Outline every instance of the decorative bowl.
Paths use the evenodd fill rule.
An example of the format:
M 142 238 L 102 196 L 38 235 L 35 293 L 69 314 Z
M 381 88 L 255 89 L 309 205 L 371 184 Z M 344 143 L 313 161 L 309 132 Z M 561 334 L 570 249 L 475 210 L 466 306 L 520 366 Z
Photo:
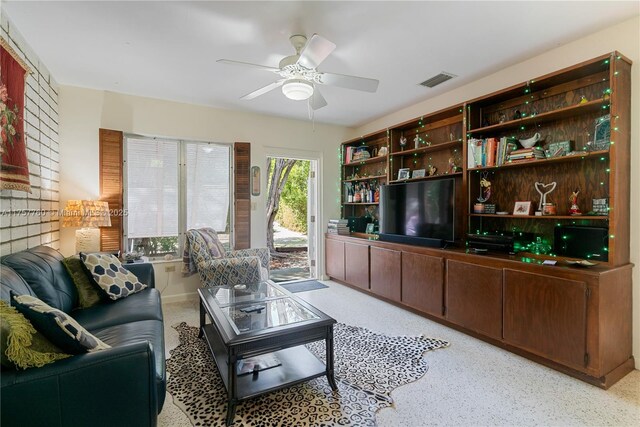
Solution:
M 541 139 L 541 135 L 539 133 L 535 133 L 533 136 L 527 139 L 519 139 L 520 144 L 525 148 L 532 148 Z

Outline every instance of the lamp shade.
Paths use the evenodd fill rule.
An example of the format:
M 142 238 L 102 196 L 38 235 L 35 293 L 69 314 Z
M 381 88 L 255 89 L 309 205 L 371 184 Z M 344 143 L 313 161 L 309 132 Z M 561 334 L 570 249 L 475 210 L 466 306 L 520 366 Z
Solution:
M 111 225 L 108 203 L 102 201 L 80 200 L 69 200 L 66 205 L 62 221 L 62 227 L 77 227 L 88 228 L 107 227 Z
M 313 85 L 308 82 L 304 80 L 297 79 L 293 79 L 284 83 L 282 87 L 282 91 L 285 96 L 290 99 L 295 100 L 306 100 L 313 94 L 314 90 Z

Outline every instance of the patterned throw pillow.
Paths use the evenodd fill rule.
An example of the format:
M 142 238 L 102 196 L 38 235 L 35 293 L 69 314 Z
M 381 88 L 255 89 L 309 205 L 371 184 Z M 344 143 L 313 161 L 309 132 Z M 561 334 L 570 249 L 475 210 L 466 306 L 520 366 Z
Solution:
M 74 256 L 63 259 L 62 262 L 69 273 L 78 291 L 79 299 L 79 304 L 77 308 L 83 309 L 88 308 L 99 303 L 101 300 L 101 295 L 100 290 L 86 270 L 82 261 L 77 256 Z
M 148 286 L 141 283 L 135 275 L 123 267 L 118 258 L 110 254 L 99 254 L 95 253 L 87 254 L 81 253 L 80 256 L 82 261 L 91 274 L 95 281 L 111 300 L 117 300 L 144 289 Z
M 77 354 L 112 348 L 106 344 L 90 333 L 69 315 L 48 305 L 37 298 L 29 295 L 24 295 L 18 296 L 12 293 L 12 302 L 16 309 L 26 317 L 35 327 L 40 332 L 55 345 L 67 353 L 72 354 Z
M 35 330 L 29 321 L 13 307 L 3 300 L 0 300 L 0 362 L 4 368 L 23 368 L 40 367 L 58 360 L 70 357 L 55 346 L 41 334 Z

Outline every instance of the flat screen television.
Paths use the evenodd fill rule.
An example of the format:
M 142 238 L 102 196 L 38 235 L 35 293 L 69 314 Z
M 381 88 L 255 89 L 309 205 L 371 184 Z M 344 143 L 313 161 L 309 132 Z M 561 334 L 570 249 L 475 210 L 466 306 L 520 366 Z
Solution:
M 382 186 L 380 193 L 380 240 L 436 247 L 444 247 L 447 243 L 455 241 L 455 178 L 445 178 L 425 181 Z

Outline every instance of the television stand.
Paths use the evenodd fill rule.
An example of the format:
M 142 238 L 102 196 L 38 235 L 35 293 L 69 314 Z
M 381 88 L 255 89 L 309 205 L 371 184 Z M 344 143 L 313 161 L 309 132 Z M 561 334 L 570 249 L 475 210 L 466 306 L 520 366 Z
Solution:
M 428 238 L 393 234 L 379 233 L 379 240 L 388 242 L 408 244 L 425 247 L 442 248 L 446 247 L 446 241 L 442 239 Z

